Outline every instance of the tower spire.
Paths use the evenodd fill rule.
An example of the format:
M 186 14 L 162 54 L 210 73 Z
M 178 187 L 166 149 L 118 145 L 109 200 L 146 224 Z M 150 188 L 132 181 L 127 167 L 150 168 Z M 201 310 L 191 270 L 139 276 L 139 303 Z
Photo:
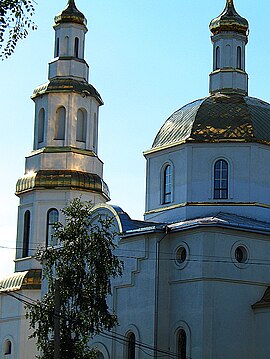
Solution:
M 212 33 L 213 53 L 213 70 L 210 75 L 210 94 L 221 93 L 235 93 L 243 95 L 247 95 L 248 91 L 248 76 L 245 70 L 245 47 L 248 41 L 248 35 L 249 25 L 247 20 L 239 15 L 235 8 L 233 0 L 226 0 L 226 4 L 222 13 L 211 21 L 209 26 Z

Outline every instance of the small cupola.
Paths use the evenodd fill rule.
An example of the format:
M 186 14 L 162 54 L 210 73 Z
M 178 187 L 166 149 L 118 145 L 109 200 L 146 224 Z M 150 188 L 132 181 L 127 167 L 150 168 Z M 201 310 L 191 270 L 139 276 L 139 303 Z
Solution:
M 215 18 L 211 21 L 209 26 L 211 31 L 213 35 L 216 35 L 224 31 L 228 31 L 237 32 L 244 35 L 248 35 L 248 33 L 249 25 L 247 20 L 239 15 L 236 10 L 234 6 L 233 0 L 227 0 L 225 8 L 223 12 L 216 18 Z
M 249 25 L 247 20 L 238 14 L 234 6 L 233 0 L 226 0 L 226 5 L 224 11 L 216 18 L 210 22 L 210 30 L 212 34 L 211 38 L 213 46 L 213 70 L 210 75 L 210 94 L 212 95 L 217 93 L 228 94 L 236 94 L 244 96 L 248 94 L 248 75 L 245 69 L 246 58 L 245 54 L 248 41 Z
M 74 23 L 84 25 L 86 26 L 87 22 L 85 17 L 84 14 L 79 11 L 76 6 L 74 0 L 69 0 L 67 5 L 65 9 L 59 14 L 55 16 L 54 20 L 55 22 L 55 26 L 56 26 L 62 23 Z

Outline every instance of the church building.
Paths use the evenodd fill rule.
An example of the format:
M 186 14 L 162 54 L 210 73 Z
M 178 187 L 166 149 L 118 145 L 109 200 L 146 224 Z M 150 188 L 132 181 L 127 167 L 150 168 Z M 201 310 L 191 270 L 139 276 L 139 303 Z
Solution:
M 270 254 L 270 104 L 259 99 L 248 96 L 248 75 L 246 71 L 246 48 L 249 32 L 249 22 L 237 13 L 232 0 L 227 0 L 224 11 L 210 23 L 211 38 L 213 47 L 213 69 L 210 75 L 209 96 L 193 101 L 173 113 L 165 122 L 157 134 L 150 149 L 144 152 L 146 160 L 146 198 L 144 222 L 133 221 L 122 209 L 106 204 L 98 204 L 93 211 L 115 217 L 115 229 L 119 232 L 117 255 L 124 260 L 125 268 L 123 277 L 114 282 L 111 306 L 118 316 L 119 325 L 111 333 L 95 338 L 93 345 L 97 346 L 105 359 L 144 359 L 148 358 L 207 359 L 215 358 L 222 359 L 267 359 L 270 354 L 270 288 L 269 264 Z
M 0 281 L 0 351 L 2 359 L 34 359 L 36 354 L 35 341 L 28 341 L 29 331 L 23 303 L 26 297 L 34 300 L 41 297 L 41 265 L 34 259 L 37 248 L 55 244 L 51 240 L 54 222 L 63 221 L 60 210 L 72 199 L 81 196 L 82 200 L 91 200 L 94 205 L 92 213 L 94 223 L 98 215 L 113 217 L 113 229 L 117 232 L 115 252 L 124 263 L 123 276 L 112 280 L 112 295 L 108 300 L 111 310 L 117 314 L 119 324 L 110 332 L 101 333 L 88 343 L 99 350 L 99 359 L 144 359 L 148 358 L 201 359 L 267 359 L 270 355 L 270 275 L 269 271 L 270 249 L 270 104 L 248 95 L 248 75 L 246 71 L 246 48 L 249 32 L 249 22 L 237 13 L 233 0 L 227 0 L 223 12 L 209 23 L 213 48 L 213 69 L 210 75 L 209 96 L 194 101 L 175 111 L 165 122 L 158 132 L 150 149 L 144 152 L 146 163 L 146 196 L 144 221 L 133 220 L 122 208 L 106 203 L 110 200 L 108 187 L 103 179 L 103 164 L 98 155 L 98 138 L 99 108 L 103 103 L 101 96 L 89 82 L 89 68 L 84 58 L 85 35 L 87 31 L 85 16 L 77 9 L 74 0 L 69 0 L 67 7 L 54 19 L 55 43 L 54 58 L 49 65 L 48 82 L 34 90 L 32 98 L 35 104 L 34 149 L 26 159 L 25 174 L 17 181 L 16 192 L 19 199 L 17 246 L 14 273 Z

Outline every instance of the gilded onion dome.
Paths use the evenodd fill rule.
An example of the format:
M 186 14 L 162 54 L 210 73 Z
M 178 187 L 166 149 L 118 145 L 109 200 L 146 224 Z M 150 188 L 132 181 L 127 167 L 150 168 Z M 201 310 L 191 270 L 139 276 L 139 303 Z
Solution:
M 270 104 L 259 99 L 247 96 L 242 96 L 234 94 L 216 94 L 211 96 L 198 100 L 186 105 L 172 114 L 163 125 L 159 131 L 152 145 L 152 150 L 162 149 L 188 142 L 257 142 L 270 144 Z
M 67 5 L 66 7 L 60 14 L 56 15 L 54 21 L 55 21 L 55 25 L 59 25 L 61 23 L 75 23 L 83 25 L 86 25 L 86 19 L 83 13 L 80 12 L 77 8 L 75 2 L 75 0 L 69 0 Z
M 224 11 L 216 18 L 212 20 L 209 26 L 210 27 L 210 31 L 215 35 L 216 35 L 223 31 L 230 31 L 237 32 L 241 34 L 246 35 L 248 34 L 248 31 L 249 25 L 247 20 L 239 15 L 236 10 L 234 6 L 233 0 L 226 0 L 226 5 Z

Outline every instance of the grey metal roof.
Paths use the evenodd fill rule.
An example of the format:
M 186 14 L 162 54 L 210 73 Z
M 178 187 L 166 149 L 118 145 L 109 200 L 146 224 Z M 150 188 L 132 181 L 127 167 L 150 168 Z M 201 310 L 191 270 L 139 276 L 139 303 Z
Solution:
M 182 221 L 168 225 L 168 228 L 172 231 L 178 230 L 189 229 L 196 227 L 211 226 L 227 227 L 233 229 L 235 229 L 251 231 L 267 233 L 270 233 L 270 222 L 259 221 L 255 219 L 241 216 L 234 214 L 219 212 L 218 214 L 210 216 Z
M 103 105 L 104 103 L 101 96 L 95 88 L 95 87 L 90 84 L 86 81 L 80 81 L 70 78 L 55 78 L 39 86 L 35 89 L 31 98 L 34 99 L 46 93 L 54 93 L 73 92 L 82 94 L 93 97 L 98 101 L 100 105 Z M 67 60 L 74 59 L 71 57 L 62 57 L 64 58 L 59 57 L 59 59 Z M 83 62 L 85 62 L 84 60 L 77 60 Z
M 217 94 L 198 100 L 186 105 L 172 114 L 163 125 L 159 131 L 152 145 L 152 149 L 157 149 L 168 146 L 172 146 L 181 143 L 190 141 L 195 142 L 210 142 L 233 141 L 256 142 L 270 143 L 270 104 L 259 99 L 251 97 L 234 94 Z
M 136 231 L 140 232 L 144 229 L 149 228 L 154 228 L 159 227 L 163 224 L 160 223 L 143 221 L 139 220 L 135 220 L 131 219 L 129 215 L 125 212 L 123 211 L 121 207 L 115 205 L 111 205 L 111 206 L 116 212 L 121 222 L 122 228 L 122 232 L 125 233 Z
M 220 212 L 216 214 L 203 217 L 186 220 L 181 221 L 169 224 L 140 221 L 140 227 L 138 227 L 134 224 L 139 221 L 134 221 L 129 218 L 129 222 L 125 226 L 124 235 L 131 236 L 139 235 L 143 232 L 154 232 L 167 231 L 174 232 L 202 227 L 220 227 L 234 229 L 266 234 L 270 234 L 270 222 L 259 221 L 255 219 L 241 216 L 234 214 Z

